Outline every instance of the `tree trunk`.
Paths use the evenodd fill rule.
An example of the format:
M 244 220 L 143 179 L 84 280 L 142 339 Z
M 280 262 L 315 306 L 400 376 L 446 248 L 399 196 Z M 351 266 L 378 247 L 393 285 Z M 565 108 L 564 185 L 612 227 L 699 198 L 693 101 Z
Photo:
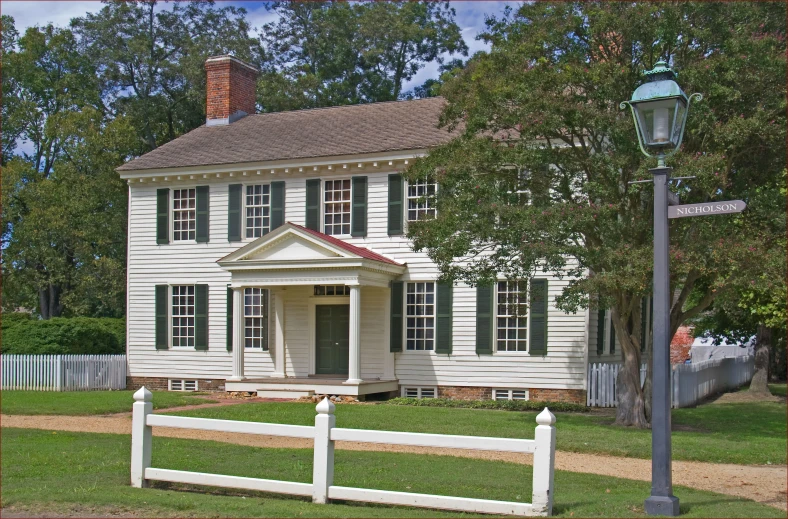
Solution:
M 635 344 L 628 333 L 620 333 L 624 323 L 614 307 L 612 318 L 618 339 L 621 346 L 623 361 L 616 380 L 616 393 L 618 402 L 616 410 L 615 425 L 631 426 L 639 428 L 648 428 L 650 423 L 646 420 L 644 395 L 640 382 L 640 356 L 639 345 Z
M 63 306 L 60 302 L 60 287 L 56 285 L 51 284 L 43 288 L 39 289 L 39 306 L 42 319 L 47 320 L 53 317 L 61 317 Z
M 755 363 L 755 373 L 752 379 L 748 391 L 757 393 L 770 394 L 768 383 L 769 352 L 772 338 L 771 329 L 760 323 L 757 329 L 754 365 Z

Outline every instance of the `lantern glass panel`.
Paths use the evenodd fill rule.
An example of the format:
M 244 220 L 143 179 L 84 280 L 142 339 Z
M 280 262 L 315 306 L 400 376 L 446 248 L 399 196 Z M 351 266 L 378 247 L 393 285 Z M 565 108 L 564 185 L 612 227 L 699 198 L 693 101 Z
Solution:
M 679 104 L 677 98 L 659 99 L 658 100 L 641 102 L 636 104 L 636 110 L 638 122 L 643 140 L 643 144 L 647 147 L 655 147 L 660 148 L 671 147 L 675 147 L 675 143 L 672 139 L 675 133 L 674 128 L 676 121 L 676 105 Z
M 674 147 L 678 147 L 681 144 L 682 132 L 687 114 L 687 106 L 683 99 L 679 98 L 676 103 L 675 116 L 672 131 L 672 135 L 671 139 Z

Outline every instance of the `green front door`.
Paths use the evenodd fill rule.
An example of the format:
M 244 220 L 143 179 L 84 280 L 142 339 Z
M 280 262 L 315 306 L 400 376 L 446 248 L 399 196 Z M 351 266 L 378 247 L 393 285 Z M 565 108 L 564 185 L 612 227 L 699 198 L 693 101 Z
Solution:
M 317 305 L 316 310 L 316 374 L 348 374 L 349 357 L 349 305 Z

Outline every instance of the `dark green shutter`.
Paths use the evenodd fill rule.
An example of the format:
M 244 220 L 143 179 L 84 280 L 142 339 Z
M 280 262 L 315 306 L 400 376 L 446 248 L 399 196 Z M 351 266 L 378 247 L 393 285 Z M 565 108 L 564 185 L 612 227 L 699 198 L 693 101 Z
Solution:
M 226 345 L 227 351 L 233 351 L 233 290 L 228 284 L 227 289 L 226 330 Z
M 262 351 L 269 351 L 269 336 L 270 338 L 269 322 L 270 290 L 267 289 L 263 290 L 261 295 L 263 304 L 263 314 L 262 316 L 263 328 L 261 341 Z
M 597 335 L 597 345 L 596 350 L 598 355 L 602 355 L 604 352 L 605 328 L 605 310 L 603 309 L 598 310 Z
M 609 310 L 610 316 L 611 316 L 610 335 L 610 354 L 615 353 L 616 336 L 615 332 L 615 328 L 612 317 L 612 310 Z
M 367 233 L 367 176 L 356 176 L 352 178 L 352 203 L 351 226 L 351 236 L 356 237 L 365 237 Z
M 201 243 L 209 242 L 209 186 L 196 186 L 196 242 Z
M 306 182 L 306 204 L 305 227 L 312 230 L 320 231 L 320 189 L 321 179 L 308 179 Z
M 644 297 L 641 301 L 641 343 L 640 348 L 641 352 L 645 352 L 645 347 L 647 335 L 647 319 L 648 303 L 648 299 Z
M 285 202 L 285 181 L 276 181 L 271 183 L 270 191 L 271 195 L 270 202 L 270 208 L 271 212 L 270 217 L 270 230 L 272 231 L 280 226 L 284 224 Z
M 436 341 L 435 349 L 436 353 L 445 354 L 452 354 L 452 316 L 453 294 L 453 285 L 450 283 L 438 283 L 436 286 L 437 290 L 436 299 L 436 328 L 435 333 Z
M 229 185 L 228 208 L 228 241 L 239 241 L 243 238 L 241 232 L 242 226 L 243 187 L 241 184 L 240 184 Z
M 547 351 L 547 279 L 532 279 L 531 284 L 529 309 L 530 313 L 530 353 L 533 355 L 546 355 Z
M 493 334 L 495 314 L 494 295 L 494 285 L 481 286 L 477 286 L 476 295 L 477 299 L 476 304 L 476 353 L 479 355 L 493 353 Z
M 402 175 L 398 174 L 390 174 L 388 178 L 388 235 L 400 235 L 404 233 L 403 218 L 403 211 L 404 205 L 403 201 L 404 195 L 404 184 Z
M 165 244 L 169 243 L 169 188 L 165 188 L 161 189 L 157 189 L 157 232 L 156 244 Z
M 195 287 L 195 304 L 194 308 L 195 314 L 195 350 L 204 351 L 208 350 L 208 285 L 204 284 L 197 284 Z
M 162 350 L 168 349 L 168 292 L 169 294 L 168 285 L 155 285 L 155 349 Z
M 403 282 L 392 282 L 391 286 L 390 331 L 390 352 L 402 352 L 403 332 Z

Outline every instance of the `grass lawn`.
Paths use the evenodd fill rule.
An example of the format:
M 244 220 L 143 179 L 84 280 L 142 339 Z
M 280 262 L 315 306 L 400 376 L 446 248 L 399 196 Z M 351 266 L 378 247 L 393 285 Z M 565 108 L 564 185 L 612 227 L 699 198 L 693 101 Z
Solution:
M 126 412 L 131 412 L 133 401 L 133 391 L 97 391 L 63 392 L 15 391 L 5 390 L 0 395 L 0 409 L 3 414 L 36 415 L 96 415 Z M 179 406 L 209 403 L 214 401 L 197 398 L 186 393 L 160 391 L 154 393 L 153 403 L 155 409 L 162 409 Z
M 455 517 L 462 514 L 346 502 L 327 505 L 314 505 L 307 499 L 251 492 L 162 485 L 149 489 L 134 489 L 129 486 L 130 436 L 121 435 L 59 432 L 5 428 L 2 435 L 2 507 L 56 511 L 70 509 L 114 511 L 121 510 L 149 516 L 242 517 Z M 449 457 L 377 452 L 336 451 L 335 481 L 338 485 L 530 502 L 532 475 L 530 466 L 499 462 Z M 311 482 L 312 449 L 261 449 L 206 441 L 154 438 L 153 466 L 166 468 L 306 482 Z M 649 483 L 559 471 L 555 477 L 555 515 L 567 517 L 622 517 L 643 516 L 642 502 L 649 494 Z M 678 487 L 674 493 L 681 498 L 681 514 L 691 517 L 784 517 L 783 511 L 739 498 Z
M 787 393 L 786 389 L 787 387 L 785 383 L 778 384 L 779 383 L 767 384 L 772 394 L 778 396 L 786 397 Z
M 693 408 L 673 410 L 673 459 L 742 464 L 786 464 L 786 406 L 780 403 L 765 403 L 711 404 Z M 527 412 L 376 405 L 340 405 L 336 409 L 338 427 L 520 438 L 533 438 L 536 412 Z M 649 430 L 639 430 L 612 426 L 614 414 L 586 413 L 558 413 L 557 418 L 557 449 L 568 451 L 597 453 L 650 459 L 651 451 L 651 435 Z M 279 403 L 254 403 L 238 406 L 182 411 L 173 414 L 203 417 L 304 425 L 314 424 L 314 404 L 283 402 Z

